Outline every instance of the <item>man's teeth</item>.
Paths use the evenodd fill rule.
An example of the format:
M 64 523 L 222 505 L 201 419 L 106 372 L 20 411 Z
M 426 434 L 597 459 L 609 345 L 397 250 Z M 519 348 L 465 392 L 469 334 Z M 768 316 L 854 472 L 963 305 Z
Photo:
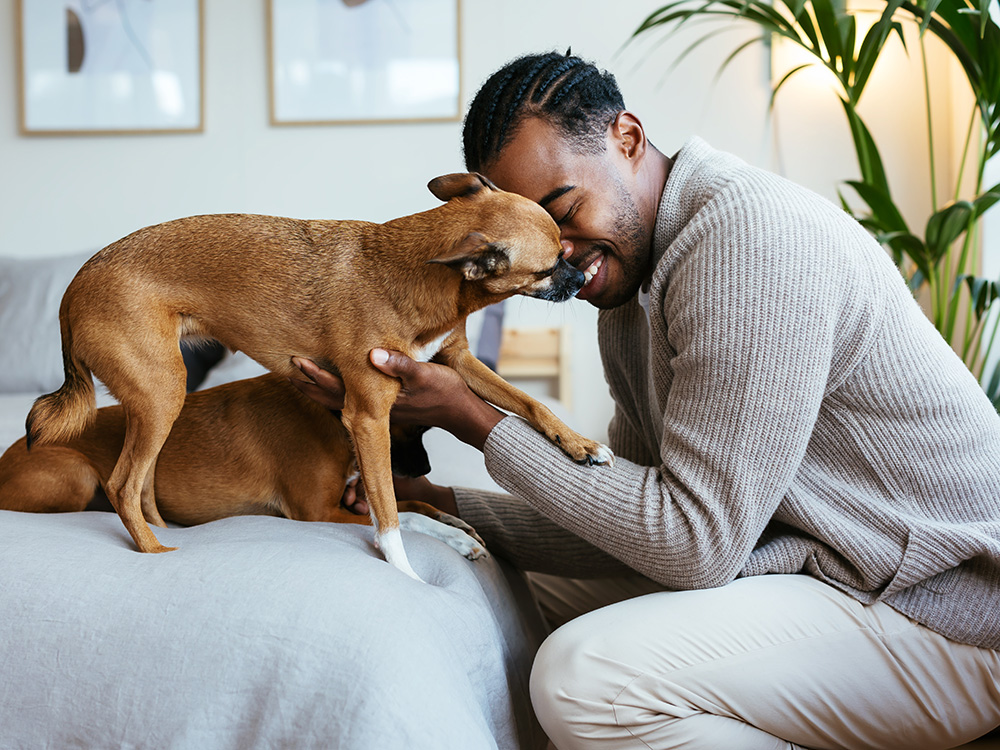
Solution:
M 603 256 L 599 256 L 591 266 L 584 271 L 585 281 L 585 285 L 589 284 L 603 264 Z

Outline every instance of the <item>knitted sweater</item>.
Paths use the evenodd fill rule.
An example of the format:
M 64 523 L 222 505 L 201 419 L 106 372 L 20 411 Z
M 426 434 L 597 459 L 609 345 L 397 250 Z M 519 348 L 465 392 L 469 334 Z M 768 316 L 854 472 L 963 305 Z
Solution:
M 646 311 L 638 299 L 599 315 L 599 340 L 606 377 L 616 406 L 609 439 L 619 459 L 613 468 L 578 466 L 518 417 L 507 417 L 494 428 L 485 445 L 486 468 L 512 496 L 456 489 L 460 512 L 498 552 L 522 567 L 580 577 L 615 574 L 631 568 L 675 590 L 719 586 L 741 576 L 796 572 L 815 576 L 864 603 L 880 601 L 956 641 L 1000 649 L 1000 419 L 974 378 L 922 313 L 890 259 L 861 226 L 838 207 L 801 187 L 692 139 L 678 154 L 662 195 L 654 236 L 654 267 Z

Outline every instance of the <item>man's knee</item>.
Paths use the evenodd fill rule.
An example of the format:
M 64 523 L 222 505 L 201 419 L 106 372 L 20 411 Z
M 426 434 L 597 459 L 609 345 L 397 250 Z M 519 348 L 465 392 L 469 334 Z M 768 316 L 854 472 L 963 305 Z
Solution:
M 615 695 L 627 680 L 615 663 L 603 656 L 602 635 L 576 626 L 575 621 L 558 629 L 547 638 L 536 655 L 530 679 L 530 695 L 537 716 L 551 738 L 557 736 L 563 731 L 578 732 L 581 724 L 600 725 L 614 722 L 612 705 Z
M 567 683 L 580 682 L 569 673 L 577 671 L 567 669 L 571 660 L 575 658 L 576 647 L 570 638 L 563 637 L 562 629 L 556 629 L 542 644 L 535 657 L 530 677 L 530 695 L 536 713 L 544 723 L 546 717 L 559 714 L 573 688 L 567 692 Z

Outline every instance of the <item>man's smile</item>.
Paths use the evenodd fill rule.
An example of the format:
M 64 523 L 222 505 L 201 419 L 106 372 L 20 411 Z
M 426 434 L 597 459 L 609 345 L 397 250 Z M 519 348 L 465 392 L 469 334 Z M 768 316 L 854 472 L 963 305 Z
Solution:
M 604 256 L 600 254 L 591 264 L 591 265 L 584 270 L 585 282 L 585 286 L 589 285 L 590 283 L 597 274 L 604 262 Z

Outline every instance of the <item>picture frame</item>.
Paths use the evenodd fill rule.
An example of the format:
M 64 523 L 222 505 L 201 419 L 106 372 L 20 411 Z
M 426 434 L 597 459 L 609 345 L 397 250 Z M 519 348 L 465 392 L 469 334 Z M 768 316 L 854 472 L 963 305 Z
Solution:
M 18 50 L 19 129 L 22 135 L 87 135 L 202 132 L 204 112 L 204 41 L 203 0 L 16 0 L 16 23 Z
M 269 66 L 270 121 L 272 125 L 342 125 L 403 122 L 448 122 L 460 120 L 461 64 L 460 26 L 461 0 L 267 0 L 267 19 Z

